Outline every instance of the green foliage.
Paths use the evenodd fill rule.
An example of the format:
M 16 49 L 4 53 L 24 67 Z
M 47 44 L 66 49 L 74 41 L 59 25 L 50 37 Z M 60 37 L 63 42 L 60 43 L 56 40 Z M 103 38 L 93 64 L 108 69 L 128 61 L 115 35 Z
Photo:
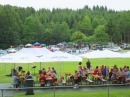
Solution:
M 86 34 L 84 34 L 79 31 L 77 31 L 73 33 L 71 39 L 72 42 L 80 44 L 80 43 L 85 42 L 86 42 L 87 38 L 85 35 Z
M 99 25 L 96 29 L 95 27 L 93 38 L 94 36 L 95 42 L 95 43 L 102 44 L 106 44 L 109 40 L 109 36 L 105 31 L 105 27 L 103 25 Z
M 24 36 L 23 43 L 25 44 L 29 43 L 33 43 L 35 38 L 36 33 L 35 30 L 35 23 L 33 17 L 30 16 L 26 18 L 23 28 L 23 38 Z
M 86 15 L 80 23 L 79 21 L 79 26 L 81 31 L 86 35 L 92 35 L 91 30 L 92 32 L 92 25 L 89 17 L 87 16 Z
M 95 18 L 94 18 L 92 22 L 92 26 L 94 30 L 99 24 L 99 19 Z
M 68 24 L 66 22 L 62 22 L 62 24 L 60 26 L 61 36 L 64 41 L 68 41 L 70 39 L 71 33 L 70 35 L 70 30 Z
M 109 41 L 113 41 L 115 43 L 130 42 L 130 20 L 129 15 L 130 17 L 130 11 L 120 11 L 108 10 L 107 7 L 99 6 L 93 6 L 93 8 L 92 9 L 87 6 L 87 5 L 82 9 L 74 10 L 66 8 L 67 9 L 61 9 L 57 8 L 52 9 L 52 11 L 43 8 L 36 11 L 34 8 L 30 7 L 25 8 L 21 7 L 6 5 L 0 5 L 0 36 L 1 34 L 0 43 L 0 48 L 4 48 L 3 49 L 7 48 L 11 45 L 17 46 L 17 45 L 21 44 L 32 43 L 32 44 L 37 41 L 41 42 L 39 43 L 44 43 L 48 45 L 51 44 L 56 44 L 63 41 L 70 41 L 72 34 L 77 31 L 80 31 L 87 36 L 87 41 L 89 41 L 93 43 L 97 41 L 94 37 L 94 33 L 96 28 L 100 25 L 104 25 L 105 27 L 105 31 L 108 35 L 110 39 Z

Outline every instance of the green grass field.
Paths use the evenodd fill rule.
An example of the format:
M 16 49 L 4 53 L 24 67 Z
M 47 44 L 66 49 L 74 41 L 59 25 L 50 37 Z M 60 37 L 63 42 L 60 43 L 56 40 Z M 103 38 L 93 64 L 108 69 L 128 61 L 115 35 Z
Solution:
M 52 92 L 47 92 L 39 93 L 35 93 L 35 95 L 27 95 L 27 97 L 101 97 L 108 97 L 108 91 L 93 91 L 89 92 L 91 91 L 81 92 L 75 91 L 77 92 L 57 92 L 56 91 L 55 96 L 54 95 L 54 93 Z M 124 90 L 126 91 L 120 90 L 113 90 L 109 92 L 109 94 L 110 92 L 109 97 L 130 97 L 130 93 L 129 90 Z M 17 94 L 13 97 L 25 97 L 25 94 L 21 93 L 23 94 L 18 93 L 20 94 Z
M 60 75 L 65 75 L 64 73 L 68 71 L 72 73 L 73 74 L 75 69 L 76 70 L 77 70 L 77 66 L 79 62 L 52 62 L 48 63 L 41 63 L 41 68 L 45 67 L 47 70 L 48 66 L 54 67 L 57 71 L 58 73 L 58 77 L 62 76 Z M 124 66 L 125 65 L 129 66 L 130 62 L 128 58 L 112 58 L 110 59 L 90 59 L 92 66 L 94 69 L 97 66 L 106 65 L 110 67 L 108 68 L 112 68 L 112 67 L 115 63 L 119 68 Z M 10 83 L 12 82 L 12 78 L 7 76 L 4 76 L 11 73 L 11 69 L 14 65 L 14 64 L 0 64 L 0 76 L 2 79 L 1 78 L 0 83 Z M 34 73 L 34 69 L 32 69 L 33 66 L 37 66 L 35 70 L 35 75 L 38 75 L 38 73 L 40 69 L 40 63 L 33 63 L 31 64 L 15 64 L 15 67 L 15 68 L 19 66 L 22 66 L 24 71 L 30 71 L 34 77 L 35 78 L 37 78 L 33 75 Z M 82 64 L 82 66 L 86 66 L 86 61 L 89 59 L 83 59 Z

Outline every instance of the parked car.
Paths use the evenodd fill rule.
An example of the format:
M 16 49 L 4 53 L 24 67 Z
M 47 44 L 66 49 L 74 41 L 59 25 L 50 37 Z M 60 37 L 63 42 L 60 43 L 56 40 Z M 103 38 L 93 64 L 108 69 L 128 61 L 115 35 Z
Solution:
M 96 46 L 92 49 L 95 50 L 103 50 L 103 46 Z
M 121 51 L 121 48 L 117 46 L 114 47 L 113 48 L 112 46 L 111 51 L 116 51 L 114 52 Z
M 123 48 L 127 47 L 129 45 L 126 43 L 122 43 L 120 47 Z
M 122 49 L 126 50 L 130 50 L 130 46 L 127 46 Z
M 88 51 L 90 49 L 86 48 L 83 48 L 79 49 L 69 49 L 65 51 L 68 53 L 84 53 Z

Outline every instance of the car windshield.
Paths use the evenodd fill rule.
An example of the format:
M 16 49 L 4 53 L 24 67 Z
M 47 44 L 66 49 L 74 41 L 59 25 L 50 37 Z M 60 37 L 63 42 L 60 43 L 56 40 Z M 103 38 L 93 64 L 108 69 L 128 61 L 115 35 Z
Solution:
M 113 47 L 113 49 L 118 49 L 120 47 Z

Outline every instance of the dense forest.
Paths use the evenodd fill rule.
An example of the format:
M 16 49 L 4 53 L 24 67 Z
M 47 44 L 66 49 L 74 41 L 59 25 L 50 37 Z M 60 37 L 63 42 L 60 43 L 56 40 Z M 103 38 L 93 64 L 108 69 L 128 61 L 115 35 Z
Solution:
M 7 48 L 11 45 L 17 46 L 17 45 L 21 44 L 34 43 L 37 41 L 41 43 L 44 43 L 48 45 L 51 44 L 56 44 L 64 41 L 68 42 L 71 41 L 77 43 L 87 42 L 91 43 L 95 43 L 104 44 L 109 41 L 113 41 L 115 43 L 119 44 L 125 42 L 130 42 L 130 11 L 117 11 L 109 9 L 106 8 L 108 7 L 98 6 L 93 6 L 93 8 L 90 8 L 86 5 L 84 8 L 75 10 L 69 9 L 65 9 L 55 8 L 51 10 L 46 9 L 42 9 L 36 10 L 34 8 L 30 7 L 25 8 L 21 7 L 14 6 L 8 5 L 0 5 L 0 37 L 1 35 L 0 42 L 0 48 Z

